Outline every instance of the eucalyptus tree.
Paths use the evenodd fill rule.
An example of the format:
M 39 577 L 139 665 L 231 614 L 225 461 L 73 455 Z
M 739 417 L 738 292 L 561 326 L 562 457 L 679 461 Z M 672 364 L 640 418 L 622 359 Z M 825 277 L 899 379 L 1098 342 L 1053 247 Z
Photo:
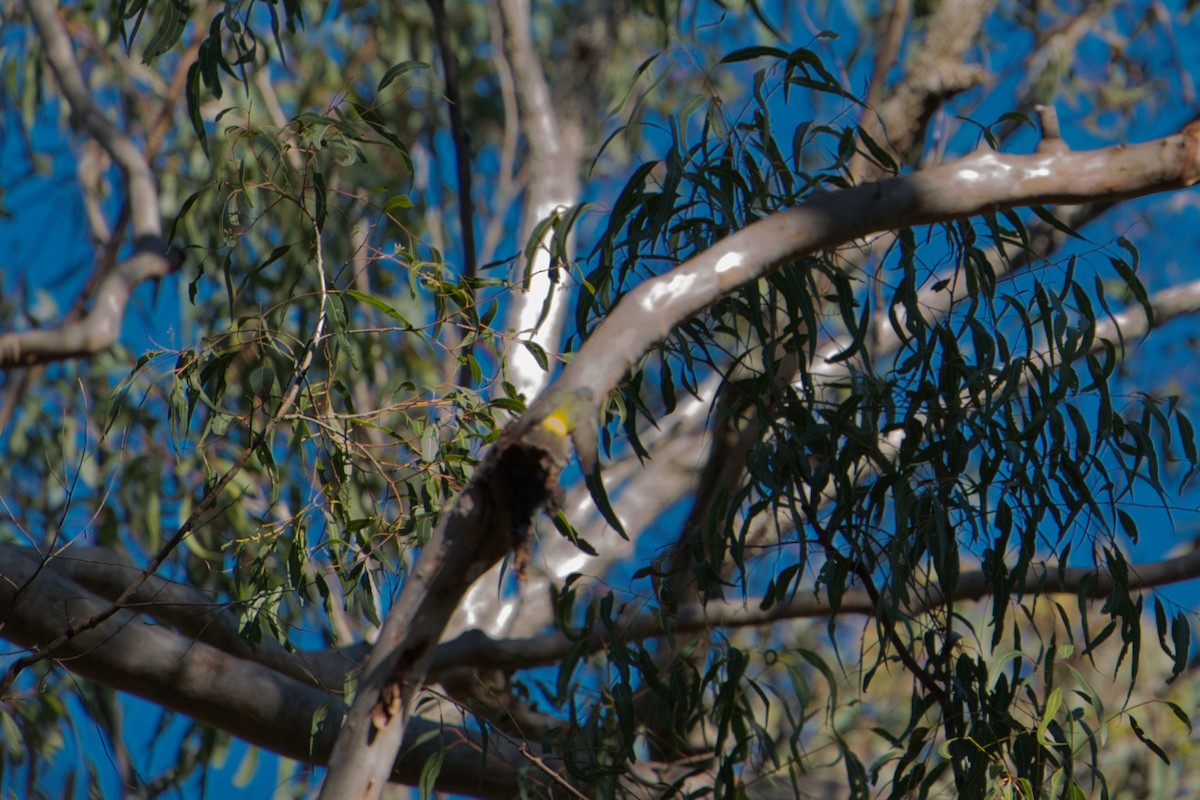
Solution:
M 278 755 L 277 794 L 376 798 L 392 783 L 479 796 L 1107 796 L 1198 791 L 1183 769 L 1195 698 L 1188 597 L 1162 588 L 1200 575 L 1196 548 L 1164 554 L 1164 525 L 1186 534 L 1196 454 L 1187 318 L 1200 307 L 1200 285 L 1181 277 L 1200 155 L 1185 10 L 1161 2 L 836 4 L 527 2 L 366 4 L 117 2 L 103 8 L 24 0 L 5 10 L 4 264 L 12 290 L 4 298 L 0 584 L 5 789 L 11 793 L 198 793 L 219 781 L 232 736 Z M 140 753 L 131 694 L 164 711 L 141 725 L 171 741 L 167 758 Z M 256 749 L 233 782 L 254 777 Z

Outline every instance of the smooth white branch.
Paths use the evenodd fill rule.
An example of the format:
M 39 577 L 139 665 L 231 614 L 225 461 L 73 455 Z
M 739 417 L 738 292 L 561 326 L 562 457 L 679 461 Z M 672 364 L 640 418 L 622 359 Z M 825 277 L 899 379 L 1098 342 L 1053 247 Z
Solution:
M 594 428 L 599 409 L 635 363 L 680 324 L 720 298 L 786 264 L 794 264 L 807 255 L 887 230 L 949 221 L 1020 206 L 1086 203 L 1115 200 L 1188 187 L 1200 179 L 1200 122 L 1175 135 L 1136 145 L 1122 145 L 1089 151 L 1010 155 L 984 149 L 939 167 L 839 191 L 816 194 L 801 205 L 749 225 L 663 275 L 640 284 L 624 296 L 556 380 L 521 420 L 527 427 L 549 416 L 566 395 L 592 398 L 594 415 L 573 432 L 581 461 L 587 465 L 595 461 Z
M 59 328 L 0 334 L 0 367 L 25 366 L 93 355 L 106 349 L 117 341 L 128 302 L 134 289 L 143 282 L 164 277 L 177 265 L 178 258 L 163 237 L 158 191 L 153 173 L 144 155 L 132 138 L 117 128 L 98 107 L 87 87 L 56 4 L 50 0 L 25 0 L 25 4 L 44 50 L 44 56 L 70 109 L 73 121 L 106 150 L 125 177 L 134 253 L 108 273 L 97 285 L 92 308 L 83 318 L 65 323 Z

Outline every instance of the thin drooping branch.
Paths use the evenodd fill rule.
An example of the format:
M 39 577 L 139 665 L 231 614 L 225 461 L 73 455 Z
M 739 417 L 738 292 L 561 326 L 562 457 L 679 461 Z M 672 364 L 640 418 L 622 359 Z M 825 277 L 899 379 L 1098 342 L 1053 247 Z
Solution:
M 713 630 L 767 626 L 785 620 L 853 615 L 876 617 L 881 610 L 864 589 L 851 589 L 844 592 L 836 611 L 823 595 L 802 590 L 764 610 L 762 598 L 751 598 L 743 602 L 719 600 L 683 605 L 667 618 L 657 611 L 639 610 L 615 622 L 612 634 L 599 624 L 589 633 L 586 652 L 600 652 L 613 641 L 639 641 L 667 635 L 679 635 Z M 484 664 L 499 669 L 516 670 L 556 663 L 580 644 L 579 636 L 557 632 L 541 636 L 502 640 L 493 639 L 478 631 L 469 631 L 439 647 L 432 666 L 437 671 L 468 665 Z M 1022 584 L 1013 587 L 1012 597 L 1058 594 L 1081 595 L 1090 599 L 1105 599 L 1117 587 L 1107 571 L 1040 564 L 1031 566 Z M 916 616 L 949 604 L 987 599 L 993 596 L 993 578 L 981 571 L 963 572 L 954 591 L 947 595 L 932 581 L 925 582 L 922 595 L 913 595 L 910 603 L 900 609 L 907 616 Z M 1200 549 L 1171 559 L 1129 566 L 1128 589 L 1134 591 L 1156 588 L 1200 577 Z
M 750 449 L 762 438 L 762 427 L 747 412 L 754 404 L 736 390 L 736 370 L 723 385 L 723 401 L 718 401 L 714 393 L 706 459 L 697 477 L 693 493 L 695 500 L 676 539 L 665 554 L 654 563 L 657 576 L 655 593 L 668 617 L 678 605 L 701 604 L 714 587 L 710 584 L 702 594 L 700 575 L 714 577 L 719 574 L 720 553 L 713 551 L 711 531 L 724 525 L 728 508 L 745 476 Z M 647 746 L 655 758 L 671 762 L 685 756 L 694 748 L 692 731 L 697 723 L 663 713 L 654 714 L 652 700 L 638 711 L 645 720 Z M 702 668 L 708 656 L 707 640 L 667 640 L 655 654 L 656 663 L 663 674 Z M 778 374 L 788 376 L 795 372 L 796 358 L 788 355 Z
M 125 177 L 134 253 L 104 277 L 97 287 L 92 310 L 80 319 L 67 322 L 57 329 L 35 330 L 0 334 L 0 367 L 26 366 L 91 355 L 102 351 L 117 341 L 126 308 L 133 291 L 143 282 L 165 277 L 179 262 L 163 237 L 156 183 L 148 161 L 130 137 L 116 128 L 95 103 L 85 83 L 68 35 L 52 0 L 25 0 L 25 4 L 44 49 L 45 57 L 77 124 L 104 148 Z
M 465 120 L 459 82 L 459 64 L 451 41 L 450 26 L 442 0 L 427 0 L 433 18 L 434 28 L 442 63 L 446 99 L 449 111 L 451 137 L 454 145 L 458 216 L 463 256 L 462 275 L 469 290 L 474 297 L 473 282 L 478 271 L 472 181 L 470 138 Z M 460 386 L 472 386 L 471 371 L 464 359 L 459 375 Z M 470 354 L 473 344 L 468 343 L 460 357 L 464 358 Z
M 1104 320 L 1096 322 L 1091 333 L 1091 352 L 1102 353 L 1110 346 L 1117 347 L 1119 356 L 1123 359 L 1134 341 L 1146 335 L 1151 329 L 1161 327 L 1181 317 L 1200 313 L 1200 279 L 1164 289 L 1149 296 L 1148 303 L 1153 315 L 1152 321 L 1147 315 L 1146 308 L 1139 304 L 1132 305 Z M 843 362 L 832 364 L 823 360 L 844 349 L 849 344 L 843 343 L 842 347 L 824 348 L 818 354 L 818 362 L 812 372 L 821 374 L 823 381 L 845 380 L 849 374 Z M 903 429 L 897 428 L 878 436 L 878 454 L 888 460 L 895 457 L 905 437 Z M 1047 368 L 1061 362 L 1061 354 L 1055 345 L 1032 353 L 1027 360 L 1029 365 Z M 864 481 L 879 474 L 879 464 L 870 459 L 864 459 L 854 468 L 855 481 Z M 755 528 L 780 526 L 781 520 L 772 514 L 763 516 L 763 522 L 752 526 L 746 541 L 760 544 L 763 537 Z M 829 490 L 821 495 L 821 503 L 836 502 L 836 492 Z M 1026 368 L 1020 377 L 1021 386 L 1031 379 L 1033 371 Z M 962 404 L 974 402 L 971 393 L 965 390 L 960 397 Z M 747 430 L 745 436 L 760 436 L 759 431 Z M 947 306 L 937 311 L 944 314 L 950 310 Z M 790 523 L 783 523 L 791 531 Z
M 457 201 L 464 257 L 463 274 L 468 280 L 473 279 L 477 272 L 477 257 L 474 224 L 474 206 L 472 196 L 472 175 L 470 161 L 470 139 L 463 113 L 462 97 L 459 88 L 459 66 L 450 37 L 449 23 L 442 0 L 428 0 L 432 15 L 442 63 L 446 97 L 449 109 L 451 135 L 454 143 L 456 178 L 458 186 Z

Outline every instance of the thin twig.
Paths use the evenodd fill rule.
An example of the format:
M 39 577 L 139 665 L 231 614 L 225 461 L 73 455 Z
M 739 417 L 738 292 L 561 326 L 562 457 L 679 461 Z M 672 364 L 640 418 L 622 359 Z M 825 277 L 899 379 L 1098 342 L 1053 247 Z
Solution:
M 882 101 L 887 85 L 887 76 L 896 62 L 908 19 L 911 0 L 896 0 L 892 7 L 883 40 L 878 49 L 873 74 L 863 106 L 864 110 L 860 123 L 862 131 L 882 144 L 886 131 L 876 109 Z M 862 180 L 867 158 L 860 149 L 851 160 L 848 171 L 855 181 Z
M 278 424 L 295 402 L 313 359 L 313 355 L 324 334 L 327 316 L 327 290 L 323 260 L 318 229 L 315 247 L 315 261 L 321 284 L 320 309 L 314 331 L 294 369 L 288 393 L 262 430 L 234 461 L 228 470 L 211 486 L 176 532 L 157 552 L 140 574 L 113 602 L 108 608 L 70 626 L 50 643 L 40 645 L 29 654 L 14 661 L 0 680 L 0 696 L 5 695 L 21 671 L 51 655 L 53 651 L 80 634 L 95 627 L 119 612 L 157 570 L 181 542 L 194 531 L 201 517 L 212 507 L 216 500 L 254 453 L 268 441 Z
M 520 753 L 532 763 L 537 768 L 544 773 L 574 796 L 580 800 L 589 800 L 586 796 L 581 793 L 564 779 L 561 775 L 544 763 L 544 761 L 532 753 L 524 741 L 519 746 Z

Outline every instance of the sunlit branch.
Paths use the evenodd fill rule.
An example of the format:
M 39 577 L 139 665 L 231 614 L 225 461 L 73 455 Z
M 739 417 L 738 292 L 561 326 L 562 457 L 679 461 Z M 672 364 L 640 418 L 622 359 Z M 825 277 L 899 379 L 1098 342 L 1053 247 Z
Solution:
M 569 209 L 579 201 L 578 143 L 569 142 L 551 99 L 550 90 L 532 39 L 529 0 L 499 0 L 498 6 L 503 23 L 506 57 L 512 71 L 519 113 L 529 152 L 526 160 L 529 179 L 526 185 L 518 240 L 523 247 L 539 223 Z M 512 302 L 508 315 L 508 327 L 516 333 L 506 349 L 509 381 L 530 401 L 539 394 L 549 381 L 549 375 L 520 340 L 527 338 L 553 358 L 558 352 L 567 307 L 568 267 L 551 263 L 550 245 L 554 231 L 548 228 L 537 242 L 532 242 L 526 252 L 531 255 L 516 258 Z
M 630 452 L 607 464 L 601 477 L 629 538 L 625 539 L 601 516 L 587 487 L 582 482 L 568 488 L 561 508 L 578 535 L 597 551 L 594 556 L 582 551 L 578 545 L 558 533 L 546 518 L 538 521 L 539 538 L 528 575 L 511 596 L 506 592 L 498 599 L 504 565 L 498 565 L 473 585 L 443 637 L 447 639 L 475 626 L 492 636 L 524 636 L 544 629 L 553 622 L 550 586 L 559 586 L 570 574 L 600 578 L 636 550 L 639 539 L 666 510 L 691 494 L 709 449 L 705 423 L 723 376 L 714 373 L 699 386 L 697 396 L 681 398 L 675 412 L 655 423 L 653 439 L 645 439 L 652 456 L 645 462 Z
M 635 362 L 677 325 L 740 286 L 802 256 L 883 230 L 941 222 L 1023 205 L 1069 204 L 1108 201 L 1191 186 L 1200 176 L 1200 126 L 1190 126 L 1180 134 L 1142 144 L 1087 151 L 1010 155 L 982 149 L 950 164 L 836 192 L 816 194 L 801 205 L 752 224 L 672 270 L 635 287 L 617 305 L 551 387 L 523 418 L 531 426 L 551 414 L 567 395 L 589 399 L 596 410 Z M 594 423 L 581 413 L 584 422 L 573 432 L 582 462 L 595 462 Z

